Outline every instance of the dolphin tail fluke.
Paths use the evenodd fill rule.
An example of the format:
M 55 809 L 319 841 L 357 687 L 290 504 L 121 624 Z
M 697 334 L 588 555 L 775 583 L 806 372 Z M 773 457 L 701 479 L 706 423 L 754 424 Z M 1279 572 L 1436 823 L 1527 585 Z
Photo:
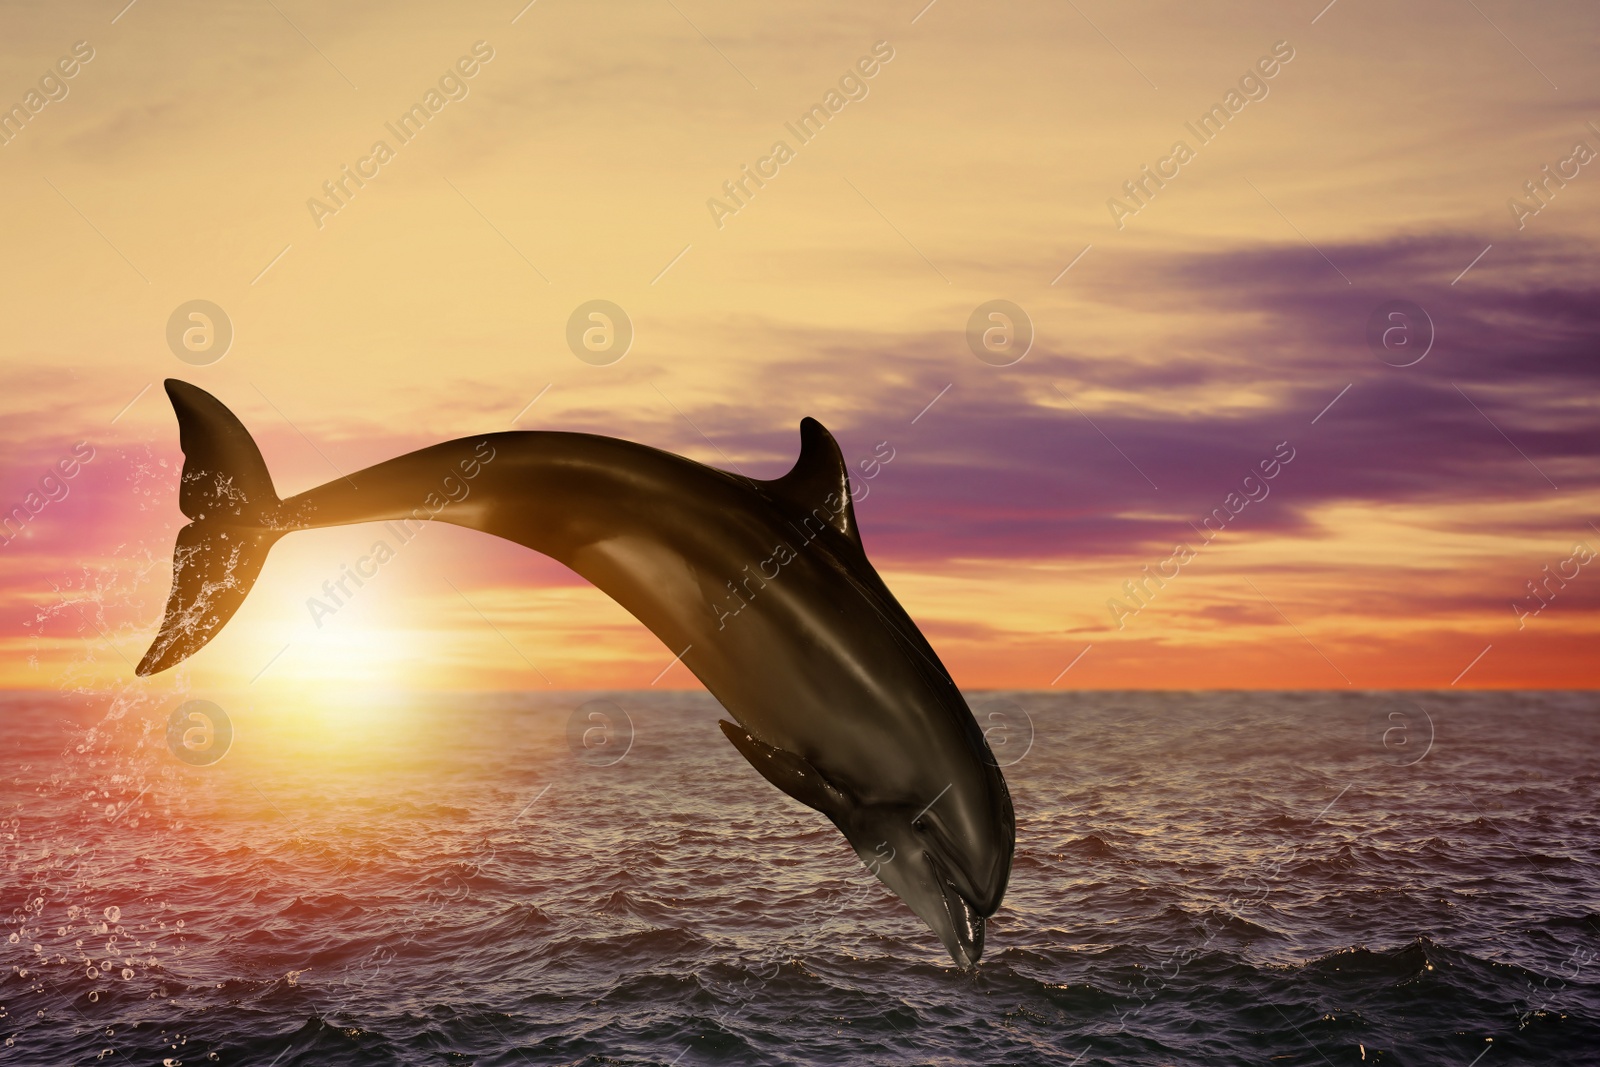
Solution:
M 159 632 L 135 672 L 145 677 L 174 666 L 204 646 L 238 609 L 259 574 L 270 547 L 287 530 L 280 517 L 281 505 L 258 447 L 237 417 L 208 392 L 175 379 L 164 383 L 179 422 L 180 441 L 185 457 L 179 496 L 180 510 L 193 521 L 179 531 L 175 547 L 173 584 Z

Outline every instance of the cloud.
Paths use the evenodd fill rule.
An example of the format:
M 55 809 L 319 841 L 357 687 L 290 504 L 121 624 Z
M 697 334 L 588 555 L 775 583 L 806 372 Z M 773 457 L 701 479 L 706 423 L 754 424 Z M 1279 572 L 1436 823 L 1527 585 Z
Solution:
M 1264 502 L 1247 506 L 1230 528 L 1258 533 L 1312 535 L 1318 510 L 1341 502 L 1385 506 L 1530 503 L 1550 497 L 1549 477 L 1567 495 L 1595 490 L 1599 440 L 1591 398 L 1600 382 L 1600 263 L 1579 245 L 1533 239 L 1496 248 L 1454 287 L 1449 283 L 1481 249 L 1474 240 L 1445 234 L 1322 249 L 1357 285 L 1346 286 L 1317 251 L 1303 246 L 1258 246 L 1178 256 L 1125 256 L 1081 282 L 1088 298 L 1172 340 L 1123 357 L 1123 339 L 1085 334 L 1070 348 L 1044 330 L 1034 352 L 1012 369 L 978 363 L 950 330 L 867 336 L 772 322 L 735 324 L 751 344 L 779 353 L 711 386 L 666 375 L 631 382 L 626 405 L 566 386 L 540 401 L 537 426 L 626 436 L 769 479 L 787 471 L 797 451 L 799 417 L 814 414 L 832 428 L 854 466 L 886 440 L 896 456 L 868 481 L 858 507 L 871 551 L 886 560 L 1066 559 L 1166 552 L 1227 497 L 1284 440 L 1296 451 Z M 302 399 L 295 422 L 347 470 L 432 442 L 429 434 L 344 407 L 324 412 Z M 1412 299 L 1426 308 L 1437 329 L 1433 349 L 1419 365 L 1395 369 L 1376 360 L 1363 338 L 1371 309 L 1390 299 Z M 229 398 L 262 442 L 284 493 L 333 476 L 293 431 L 245 390 Z M 43 405 L 37 414 L 17 413 L 8 434 L 22 475 L 42 463 L 57 430 L 80 392 L 76 383 L 19 382 Z M 454 402 L 406 398 L 466 432 L 482 418 Z M 463 395 L 491 398 L 498 417 L 524 402 L 495 384 L 466 379 Z M 1524 534 L 1540 522 L 1495 506 L 1496 529 Z
M 1393 505 L 1531 502 L 1596 488 L 1600 437 L 1591 398 L 1600 382 L 1600 262 L 1575 246 L 1546 240 L 1498 247 L 1454 288 L 1450 282 L 1480 249 L 1469 239 L 1438 235 L 1323 249 L 1359 284 L 1347 287 L 1314 249 L 1286 246 L 1124 261 L 1121 273 L 1098 278 L 1091 295 L 1180 325 L 1203 311 L 1215 323 L 1206 335 L 1182 337 L 1185 355 L 1124 360 L 1042 343 L 1016 368 L 996 371 L 962 353 L 948 359 L 949 339 L 935 332 L 901 337 L 890 345 L 824 334 L 812 337 L 813 358 L 765 365 L 759 373 L 767 395 L 837 398 L 829 423 L 850 457 L 866 457 L 881 438 L 897 450 L 859 505 L 871 550 L 894 559 L 1041 558 L 1148 552 L 1195 538 L 1193 527 L 1285 440 L 1297 457 L 1270 486 L 1271 496 L 1238 516 L 1238 529 L 1308 534 L 1317 509 L 1342 502 Z M 1381 363 L 1365 344 L 1366 321 L 1376 306 L 1393 299 L 1413 299 L 1431 315 L 1437 336 L 1426 360 L 1405 369 Z M 697 426 L 718 428 L 719 442 L 733 457 L 793 453 L 793 431 L 774 429 L 772 409 L 711 402 L 689 411 Z M 1233 403 L 1173 405 L 1174 392 L 1235 399 Z M 910 416 L 949 385 L 950 389 L 913 426 Z M 1522 521 L 1500 509 L 1508 532 Z M 1154 391 L 1162 398 L 1145 407 L 1138 398 Z M 848 388 L 840 388 L 840 367 L 849 366 Z

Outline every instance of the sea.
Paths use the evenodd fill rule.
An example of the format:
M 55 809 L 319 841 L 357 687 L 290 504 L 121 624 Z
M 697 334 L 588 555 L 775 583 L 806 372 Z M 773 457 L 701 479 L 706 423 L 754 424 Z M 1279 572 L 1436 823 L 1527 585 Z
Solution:
M 438 696 L 311 703 L 82 693 L 5 696 L 0 704 L 0 1064 L 53 1065 L 841 1065 L 1439 1065 L 1445 1067 L 1600 1064 L 1600 696 L 1587 692 L 970 692 L 967 697 L 1009 780 L 1018 836 L 1009 889 L 976 969 L 957 970 L 931 932 L 865 869 L 830 823 L 770 787 L 719 734 L 717 703 L 703 691 Z

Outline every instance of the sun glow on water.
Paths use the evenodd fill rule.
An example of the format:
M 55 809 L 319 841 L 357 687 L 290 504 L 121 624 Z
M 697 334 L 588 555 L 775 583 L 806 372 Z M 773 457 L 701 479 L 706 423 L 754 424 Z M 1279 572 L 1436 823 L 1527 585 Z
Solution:
M 314 686 L 282 685 L 263 692 L 243 695 L 226 704 L 235 729 L 232 757 L 236 764 L 282 766 L 286 760 L 296 768 L 295 773 L 356 778 L 427 748 L 431 719 L 422 703 L 391 688 L 372 689 L 356 686 Z

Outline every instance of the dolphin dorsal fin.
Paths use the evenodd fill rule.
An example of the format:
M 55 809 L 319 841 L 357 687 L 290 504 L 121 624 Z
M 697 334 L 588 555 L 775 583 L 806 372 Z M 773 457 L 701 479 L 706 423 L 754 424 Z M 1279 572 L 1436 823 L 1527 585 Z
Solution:
M 796 518 L 821 520 L 857 547 L 862 547 L 851 500 L 848 472 L 839 446 L 829 431 L 817 420 L 806 416 L 800 423 L 801 445 L 800 454 L 793 468 L 782 477 L 764 483 L 767 492 L 797 514 Z

